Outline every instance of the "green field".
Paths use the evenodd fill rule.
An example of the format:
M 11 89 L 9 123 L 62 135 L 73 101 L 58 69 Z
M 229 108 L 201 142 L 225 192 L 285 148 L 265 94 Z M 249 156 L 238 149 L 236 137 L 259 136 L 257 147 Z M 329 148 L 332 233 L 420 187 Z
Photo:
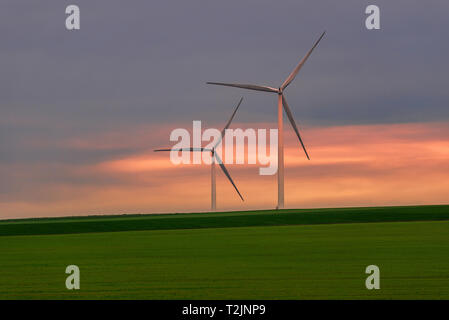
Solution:
M 426 207 L 398 207 L 265 211 L 230 213 L 209 213 L 143 216 L 93 217 L 4 221 L 0 223 L 0 299 L 449 299 L 449 206 L 430 206 Z M 71 292 L 65 288 L 65 267 L 71 264 L 79 265 L 81 272 L 81 290 Z M 367 290 L 365 286 L 365 267 L 372 264 L 379 266 L 381 275 L 381 290 Z

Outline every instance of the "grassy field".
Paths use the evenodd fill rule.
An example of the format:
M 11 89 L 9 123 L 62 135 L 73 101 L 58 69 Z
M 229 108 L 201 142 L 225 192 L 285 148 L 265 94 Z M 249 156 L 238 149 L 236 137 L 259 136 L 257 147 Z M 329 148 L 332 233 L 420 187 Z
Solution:
M 287 210 L 275 214 L 269 211 L 234 213 L 193 214 L 189 215 L 68 218 L 0 222 L 0 299 L 422 299 L 449 299 L 449 206 L 366 208 L 305 210 Z M 68 291 L 65 287 L 65 267 L 71 264 L 79 265 L 81 272 L 81 291 Z M 365 267 L 371 264 L 379 265 L 381 274 L 381 290 L 367 290 L 365 286 Z M 118 232 L 120 223 L 124 225 L 123 230 L 142 230 Z

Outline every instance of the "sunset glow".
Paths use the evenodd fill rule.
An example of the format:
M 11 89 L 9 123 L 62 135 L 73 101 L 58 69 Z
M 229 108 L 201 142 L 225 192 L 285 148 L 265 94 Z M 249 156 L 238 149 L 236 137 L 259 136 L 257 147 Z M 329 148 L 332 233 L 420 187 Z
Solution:
M 307 161 L 290 127 L 286 127 L 285 157 L 286 169 L 286 208 L 427 204 L 447 203 L 449 199 L 449 123 L 417 123 L 413 124 L 396 124 L 324 127 L 306 128 L 303 132 L 312 160 Z M 14 165 L 15 179 L 28 182 L 53 178 L 51 182 L 36 189 L 18 188 L 0 206 L 1 218 L 20 218 L 34 215 L 51 216 L 106 214 L 205 211 L 209 210 L 210 192 L 210 169 L 208 165 L 174 165 L 170 162 L 169 153 L 154 153 L 149 147 L 146 152 L 132 153 L 124 157 L 112 157 L 96 163 L 74 164 L 43 163 L 38 165 Z M 226 165 L 246 201 L 242 203 L 229 183 L 221 172 L 217 175 L 217 205 L 219 210 L 274 208 L 276 203 L 276 176 L 259 176 L 258 171 L 259 165 L 234 165 Z M 91 149 L 93 143 L 103 146 L 123 147 L 129 137 L 124 134 L 117 133 L 100 137 L 91 137 L 73 142 L 73 150 Z M 147 136 L 136 142 L 154 145 L 163 143 L 165 136 L 161 133 L 152 140 Z M 172 127 L 168 126 L 159 130 L 166 133 Z M 233 127 L 248 127 L 237 123 Z M 167 135 L 165 146 L 170 147 Z

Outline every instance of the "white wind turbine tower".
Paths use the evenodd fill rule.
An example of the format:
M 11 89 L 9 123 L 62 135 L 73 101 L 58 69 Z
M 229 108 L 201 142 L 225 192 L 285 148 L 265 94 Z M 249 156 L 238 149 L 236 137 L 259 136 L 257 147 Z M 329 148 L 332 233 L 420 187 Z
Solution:
M 211 148 L 193 148 L 165 149 L 158 149 L 154 150 L 155 152 L 166 151 L 179 151 L 202 152 L 211 152 L 211 210 L 214 211 L 216 210 L 216 180 L 215 161 L 217 161 L 220 167 L 235 189 L 242 201 L 244 200 L 238 189 L 232 179 L 228 171 L 224 165 L 222 160 L 219 156 L 216 151 L 217 146 L 220 144 L 225 134 L 225 130 L 229 127 L 243 99 L 243 96 L 239 102 L 226 125 L 222 131 L 220 136 L 218 140 L 215 145 Z
M 284 95 L 284 91 L 287 87 L 295 78 L 301 68 L 323 37 L 325 33 L 324 31 L 319 38 L 295 68 L 278 89 L 272 87 L 266 86 L 247 84 L 212 82 L 207 82 L 207 84 L 227 86 L 241 88 L 245 89 L 275 93 L 278 95 L 278 204 L 277 208 L 280 209 L 284 208 L 284 154 L 283 131 L 283 107 L 291 124 L 301 144 L 308 159 L 310 160 L 309 156 L 300 135 L 299 131 L 295 122 L 291 111 Z

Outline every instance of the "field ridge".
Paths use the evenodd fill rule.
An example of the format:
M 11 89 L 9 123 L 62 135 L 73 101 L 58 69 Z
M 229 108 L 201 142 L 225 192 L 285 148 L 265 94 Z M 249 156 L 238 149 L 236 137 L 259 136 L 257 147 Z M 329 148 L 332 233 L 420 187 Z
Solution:
M 189 229 L 243 227 L 264 226 L 299 225 L 328 224 L 355 223 L 423 221 L 430 221 L 449 220 L 449 205 L 437 205 L 433 206 L 374 207 L 346 208 L 304 209 L 269 210 L 210 213 L 172 214 L 104 216 L 32 219 L 22 220 L 10 220 L 0 221 L 0 236 L 40 235 L 86 233 L 132 231 Z

